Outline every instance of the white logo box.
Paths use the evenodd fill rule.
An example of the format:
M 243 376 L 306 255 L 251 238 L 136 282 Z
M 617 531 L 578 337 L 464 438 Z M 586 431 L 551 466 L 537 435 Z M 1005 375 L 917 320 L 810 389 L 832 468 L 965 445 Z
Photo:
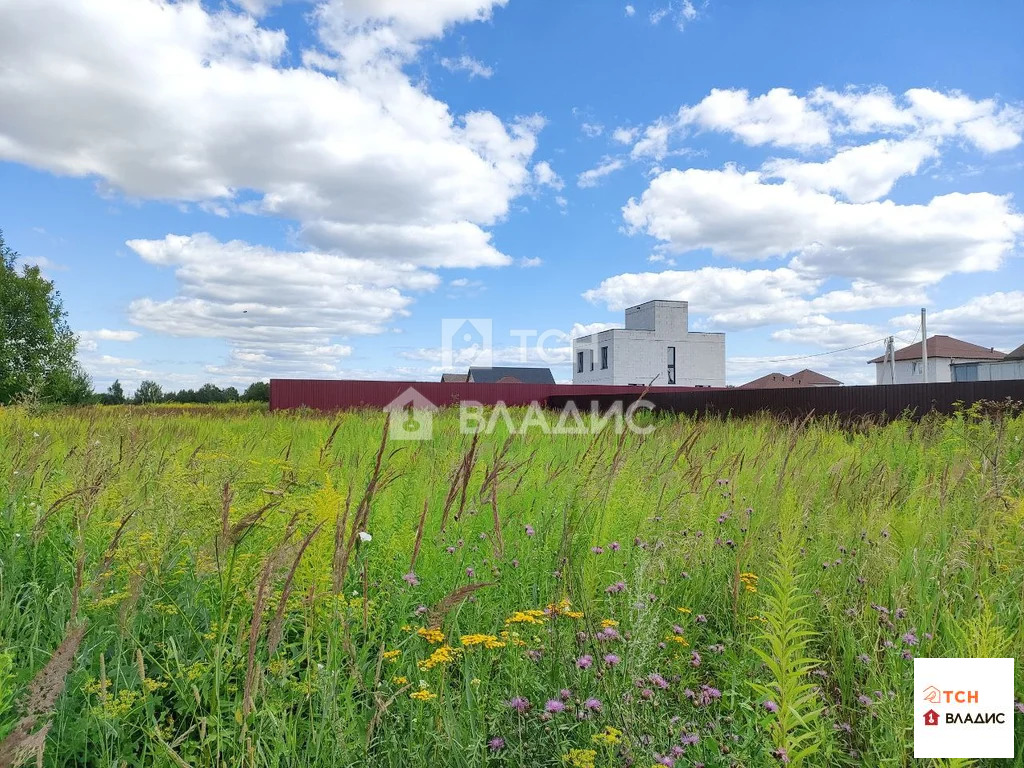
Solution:
M 914 758 L 1014 758 L 1014 658 L 915 658 L 914 666 Z M 935 725 L 925 724 L 937 721 Z

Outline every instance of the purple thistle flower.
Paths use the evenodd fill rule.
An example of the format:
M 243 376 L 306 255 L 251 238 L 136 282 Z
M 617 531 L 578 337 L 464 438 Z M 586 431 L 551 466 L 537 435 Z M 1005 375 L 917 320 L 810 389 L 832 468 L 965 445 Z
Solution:
M 415 609 L 414 614 L 417 616 L 421 616 L 427 613 L 429 609 L 427 606 L 421 604 Z
M 857 656 L 857 660 L 864 664 L 868 664 L 871 660 L 868 654 L 864 653 Z
M 782 763 L 787 765 L 790 761 L 787 750 L 781 747 L 772 752 L 772 755 Z
M 904 643 L 909 646 L 914 646 L 918 644 L 918 638 L 914 630 L 909 631 L 904 633 L 901 638 Z
M 531 649 L 526 652 L 527 657 L 532 661 L 539 661 L 542 657 L 542 652 L 537 649 Z
M 672 632 L 675 634 L 680 635 L 684 634 L 684 628 L 677 624 L 672 626 Z
M 511 563 L 514 568 L 518 568 L 519 566 L 519 560 L 515 557 L 511 562 Z
M 581 655 L 576 661 L 576 667 L 581 670 L 590 668 L 593 663 L 593 657 L 589 655 Z
M 545 705 L 545 711 L 550 714 L 562 713 L 565 709 L 565 705 L 561 700 L 555 699 L 549 699 Z
M 700 667 L 702 662 L 702 659 L 699 653 L 695 650 L 691 652 L 691 658 L 690 665 L 695 668 Z
M 562 688 L 559 693 L 560 698 L 564 701 L 569 701 L 572 697 L 572 693 L 570 689 Z
M 612 584 L 605 589 L 606 593 L 613 594 L 620 593 L 626 590 L 626 585 L 624 581 L 619 581 Z
M 668 681 L 664 677 L 657 673 L 653 673 L 648 676 L 648 681 L 657 687 L 663 689 L 667 689 L 669 685 Z
M 913 658 L 913 653 L 909 650 L 904 650 L 901 655 L 904 660 L 912 660 Z
M 705 614 L 697 614 L 694 620 L 698 623 L 705 624 L 708 620 Z
M 457 549 L 453 546 L 448 546 L 445 551 L 449 554 L 454 554 L 456 550 Z
M 605 627 L 598 632 L 595 636 L 598 640 L 607 641 L 620 639 L 621 636 L 617 629 L 613 627 Z
M 595 546 L 591 548 L 591 552 L 595 554 L 603 554 L 604 551 L 602 547 L 598 546 Z
M 653 698 L 654 694 L 653 690 L 649 688 L 645 688 L 641 690 L 641 697 L 647 700 Z
M 708 646 L 709 650 L 716 653 L 721 654 L 725 652 L 725 648 L 724 644 L 719 643 Z
M 505 740 L 501 737 L 494 737 L 488 741 L 488 745 L 489 749 L 493 752 L 497 752 L 502 750 L 505 746 Z
M 531 706 L 529 701 L 527 698 L 520 696 L 515 696 L 506 703 L 510 708 L 520 713 L 526 712 Z
M 655 761 L 655 764 L 665 766 L 669 768 L 674 768 L 675 760 L 671 756 L 654 754 L 653 756 Z
M 410 585 L 414 587 L 419 585 L 420 581 L 414 572 L 410 571 L 402 576 L 402 579 Z
M 619 551 L 621 547 L 620 543 L 617 541 L 612 541 L 608 546 L 611 551 Z
M 467 567 L 466 570 L 466 576 L 471 579 L 474 577 L 475 573 L 474 569 L 471 567 Z
M 778 704 L 771 700 L 767 700 L 763 703 L 763 707 L 769 712 L 776 713 L 780 710 Z
M 862 694 L 857 697 L 858 702 L 864 706 L 870 706 L 874 703 L 872 699 L 868 696 L 864 694 Z
M 535 530 L 532 525 L 527 524 L 526 526 L 525 524 L 525 534 L 528 536 L 534 536 L 535 534 Z
M 611 653 L 604 655 L 603 659 L 606 664 L 610 666 L 614 666 L 620 663 L 621 660 L 619 656 Z
M 684 747 L 697 744 L 700 740 L 699 734 L 695 733 L 690 734 L 690 733 L 683 732 L 680 738 L 680 744 Z
M 598 712 L 602 711 L 602 704 L 600 700 L 591 696 L 590 698 L 586 699 L 584 703 L 584 707 L 586 710 Z

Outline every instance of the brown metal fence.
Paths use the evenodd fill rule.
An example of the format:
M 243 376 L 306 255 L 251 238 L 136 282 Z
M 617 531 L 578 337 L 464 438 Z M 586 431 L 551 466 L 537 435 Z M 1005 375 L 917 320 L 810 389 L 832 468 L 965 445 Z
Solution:
M 714 414 L 742 416 L 768 411 L 789 418 L 803 417 L 812 413 L 820 415 L 833 414 L 844 417 L 879 416 L 893 418 L 905 413 L 918 418 L 929 412 L 952 413 L 958 403 L 971 404 L 980 400 L 1001 400 L 1008 397 L 1024 402 L 1024 380 L 1004 381 L 829 387 L 813 387 L 774 389 L 725 389 L 678 392 L 650 392 L 645 397 L 660 411 L 697 415 Z M 582 411 L 589 411 L 595 402 L 602 411 L 619 402 L 627 405 L 639 398 L 639 394 L 582 396 L 567 393 L 550 395 L 547 400 L 548 407 L 563 408 L 570 400 Z
M 473 401 L 492 406 L 500 402 L 510 406 L 525 405 L 536 402 L 544 406 L 552 393 L 573 396 L 596 396 L 613 394 L 619 397 L 639 394 L 644 388 L 614 386 L 538 384 L 338 380 L 271 379 L 270 410 L 306 407 L 321 410 L 344 410 L 360 408 L 383 408 L 411 388 L 438 407 L 454 405 L 464 401 Z M 655 387 L 650 392 L 677 392 L 677 387 Z

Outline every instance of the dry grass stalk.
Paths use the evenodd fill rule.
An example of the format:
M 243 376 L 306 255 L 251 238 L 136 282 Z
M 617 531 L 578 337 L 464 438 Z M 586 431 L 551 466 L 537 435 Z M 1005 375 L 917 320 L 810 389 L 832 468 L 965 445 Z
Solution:
M 334 594 L 340 593 L 343 587 L 344 575 L 343 567 L 347 564 L 344 555 L 347 526 L 351 503 L 351 485 L 347 493 L 343 511 L 340 510 L 336 518 L 334 542 L 334 549 L 332 561 L 332 583 Z
M 0 745 L 0 768 L 11 768 L 20 764 L 26 755 L 31 755 L 42 749 L 50 722 L 45 723 L 39 730 L 35 729 L 38 721 L 53 712 L 57 700 L 64 689 L 67 675 L 72 668 L 77 651 L 86 632 L 86 624 L 69 624 L 63 640 L 40 671 L 35 675 L 29 685 L 23 705 L 24 715 Z
M 447 613 L 475 592 L 486 587 L 492 586 L 497 582 L 479 582 L 459 587 L 450 593 L 429 610 L 427 617 L 427 625 L 432 627 L 439 626 Z
M 283 633 L 283 621 L 287 603 L 294 586 L 294 577 L 300 561 L 313 538 L 319 533 L 324 523 L 321 522 L 304 538 L 292 563 L 284 584 L 279 602 L 268 632 L 268 653 L 272 656 L 275 652 Z
M 341 425 L 341 420 L 334 427 L 329 436 L 320 450 L 318 464 L 322 466 L 324 461 L 324 457 L 329 453 L 337 433 Z
M 421 546 L 428 509 L 428 500 L 425 498 L 422 511 L 419 518 L 416 537 L 411 558 L 410 568 L 410 572 L 415 572 L 415 565 Z

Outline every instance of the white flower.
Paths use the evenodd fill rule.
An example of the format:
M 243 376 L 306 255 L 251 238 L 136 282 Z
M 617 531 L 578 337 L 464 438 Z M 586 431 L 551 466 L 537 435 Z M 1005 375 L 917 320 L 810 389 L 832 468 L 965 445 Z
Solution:
M 372 535 L 365 531 L 360 531 L 358 534 L 359 540 L 365 543 L 372 541 Z
M 37 432 L 33 432 L 33 437 L 35 438 L 39 438 L 40 436 L 41 435 Z

